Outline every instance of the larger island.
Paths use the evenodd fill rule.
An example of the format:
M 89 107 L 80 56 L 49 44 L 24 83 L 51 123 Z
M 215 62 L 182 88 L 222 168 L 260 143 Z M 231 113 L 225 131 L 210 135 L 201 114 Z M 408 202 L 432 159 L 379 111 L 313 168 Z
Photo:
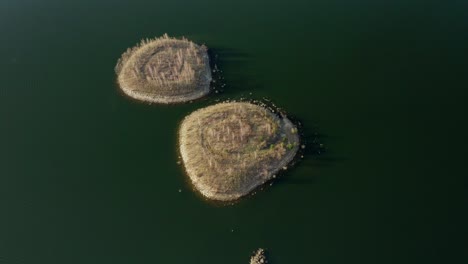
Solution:
M 231 102 L 227 103 L 221 103 L 197 110 L 186 117 L 182 122 L 179 133 L 180 152 L 187 173 L 195 188 L 205 197 L 213 200 L 226 201 L 232 201 L 246 195 L 259 186 L 275 177 L 275 174 L 293 160 L 299 148 L 299 138 L 296 127 L 286 116 L 274 114 L 266 108 L 255 104 L 244 102 Z

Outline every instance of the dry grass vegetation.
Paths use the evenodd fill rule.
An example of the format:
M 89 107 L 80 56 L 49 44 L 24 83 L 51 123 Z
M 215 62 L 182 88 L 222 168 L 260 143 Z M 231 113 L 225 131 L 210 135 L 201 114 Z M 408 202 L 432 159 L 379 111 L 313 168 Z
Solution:
M 169 103 L 184 102 L 200 98 L 208 93 L 211 80 L 211 73 L 206 45 L 198 45 L 184 38 L 180 39 L 171 38 L 166 34 L 159 38 L 142 40 L 137 46 L 130 48 L 122 55 L 117 64 L 115 69 L 118 76 L 118 82 L 122 90 L 128 95 L 136 99 L 152 102 L 161 103 Z
M 186 117 L 181 125 L 179 137 L 181 154 L 186 170 L 194 185 L 203 195 L 211 199 L 227 201 L 236 199 L 247 194 L 256 187 L 271 179 L 276 172 L 288 164 L 294 157 L 299 147 L 299 138 L 296 127 L 285 117 L 278 117 L 265 108 L 251 103 L 236 102 L 232 103 L 221 103 L 198 110 Z
M 250 264 L 267 264 L 268 262 L 267 257 L 266 259 L 266 254 L 264 249 L 260 248 L 261 249 L 256 250 L 253 255 L 252 255 L 250 260 Z

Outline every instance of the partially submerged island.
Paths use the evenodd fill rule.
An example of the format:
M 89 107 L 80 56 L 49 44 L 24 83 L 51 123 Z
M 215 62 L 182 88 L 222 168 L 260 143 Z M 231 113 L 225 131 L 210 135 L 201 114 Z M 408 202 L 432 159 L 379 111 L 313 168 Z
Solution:
M 259 248 L 259 249 L 255 251 L 251 257 L 250 262 L 250 264 L 266 264 L 268 263 L 268 259 L 267 261 L 265 250 L 261 248 Z
M 134 99 L 155 103 L 162 103 L 164 104 L 186 102 L 199 98 L 209 93 L 211 78 L 211 71 L 209 63 L 209 59 L 206 46 L 202 45 L 198 45 L 184 38 L 181 39 L 171 38 L 166 34 L 159 38 L 142 40 L 140 44 L 127 50 L 118 61 L 115 70 L 118 76 L 118 83 L 123 92 Z
M 201 194 L 210 199 L 222 201 L 232 201 L 246 195 L 257 187 L 272 179 L 279 170 L 286 168 L 287 164 L 293 160 L 299 148 L 299 135 L 296 127 L 285 115 L 276 115 L 266 108 L 255 104 L 244 102 L 229 102 L 221 103 L 200 109 L 187 116 L 182 122 L 179 133 L 180 152 L 186 171 L 194 186 Z

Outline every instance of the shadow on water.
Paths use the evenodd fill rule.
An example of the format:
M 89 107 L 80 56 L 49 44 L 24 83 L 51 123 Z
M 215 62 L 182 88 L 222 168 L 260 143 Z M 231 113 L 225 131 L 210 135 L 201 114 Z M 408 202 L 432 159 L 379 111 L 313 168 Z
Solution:
M 297 127 L 300 133 L 301 143 L 299 150 L 295 158 L 288 167 L 288 171 L 281 171 L 278 176 L 276 183 L 293 184 L 312 184 L 316 183 L 316 175 L 311 175 L 306 178 L 299 178 L 301 179 L 290 177 L 288 174 L 289 169 L 293 169 L 298 166 L 303 166 L 317 168 L 323 168 L 332 167 L 339 163 L 343 162 L 345 158 L 336 157 L 329 150 L 326 145 L 326 140 L 328 136 L 325 134 L 320 132 L 320 130 L 317 126 L 308 123 L 304 126 L 302 121 L 294 116 L 288 115 L 288 117 Z
M 247 93 L 259 89 L 260 85 L 255 80 L 255 76 L 252 76 L 247 69 L 253 56 L 244 52 L 230 48 L 222 47 L 211 47 L 208 51 L 210 59 L 210 64 L 212 71 L 213 82 L 212 83 L 212 88 L 215 94 L 218 93 L 223 94 L 223 97 L 237 95 L 240 93 Z

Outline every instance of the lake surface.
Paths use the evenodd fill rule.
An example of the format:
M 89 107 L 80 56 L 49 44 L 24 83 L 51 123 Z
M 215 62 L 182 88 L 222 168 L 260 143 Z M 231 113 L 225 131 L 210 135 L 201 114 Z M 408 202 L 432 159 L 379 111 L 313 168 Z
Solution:
M 248 263 L 250 253 L 258 247 L 268 248 L 273 264 L 310 263 L 467 263 L 467 173 L 468 1 L 279 1 L 275 0 L 201 1 L 174 0 L 170 1 L 70 1 L 48 0 L 37 1 L 1 0 L 0 8 L 0 264 L 176 263 L 233 264 Z M 231 206 L 220 206 L 205 201 L 192 191 L 178 162 L 176 135 L 179 123 L 186 114 L 221 99 L 242 97 L 257 99 L 268 98 L 303 124 L 306 137 L 311 138 L 317 132 L 327 151 L 320 155 L 308 151 L 303 161 L 268 188 Z M 166 34 L 184 36 L 210 47 L 225 78 L 224 92 L 190 104 L 163 106 L 140 103 L 123 96 L 117 88 L 114 66 L 121 53 L 143 38 Z

